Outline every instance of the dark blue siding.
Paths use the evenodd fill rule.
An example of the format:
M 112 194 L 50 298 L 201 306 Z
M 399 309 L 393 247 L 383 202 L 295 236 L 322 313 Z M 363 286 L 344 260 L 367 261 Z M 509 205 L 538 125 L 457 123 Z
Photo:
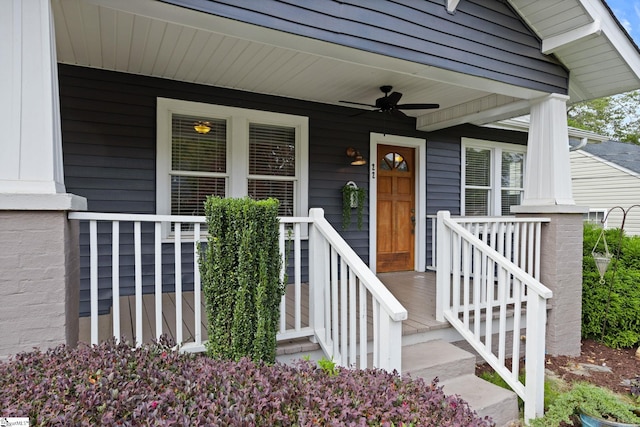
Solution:
M 342 1 L 328 0 L 300 1 L 284 0 L 162 0 L 169 3 L 248 23 L 392 57 L 543 91 L 567 94 L 568 87 L 568 72 L 554 57 L 542 54 L 540 41 L 505 1 L 487 0 L 467 0 L 459 3 L 455 14 L 447 14 L 444 0 L 431 1 L 425 0 L 346 0 Z

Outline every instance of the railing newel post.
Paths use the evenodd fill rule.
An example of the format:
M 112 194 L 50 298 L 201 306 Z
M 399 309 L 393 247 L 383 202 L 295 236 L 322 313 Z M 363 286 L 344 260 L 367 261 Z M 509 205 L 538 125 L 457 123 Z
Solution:
M 450 213 L 447 211 L 439 211 L 437 215 L 437 252 L 441 255 L 437 257 L 436 274 L 436 321 L 445 322 L 444 311 L 450 302 L 450 288 L 451 266 L 451 261 L 450 257 L 444 254 L 451 254 L 451 233 L 446 223 L 450 218 Z

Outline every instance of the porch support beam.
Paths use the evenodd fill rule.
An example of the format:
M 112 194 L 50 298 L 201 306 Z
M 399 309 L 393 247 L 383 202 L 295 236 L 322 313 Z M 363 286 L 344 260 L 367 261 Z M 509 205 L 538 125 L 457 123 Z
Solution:
M 57 66 L 53 21 L 50 0 L 11 0 L 3 3 L 3 11 L 0 15 L 0 62 L 7 65 L 0 68 L 0 128 L 4 130 L 3 152 L 0 158 L 0 193 L 37 194 L 56 194 L 65 193 L 62 154 Z

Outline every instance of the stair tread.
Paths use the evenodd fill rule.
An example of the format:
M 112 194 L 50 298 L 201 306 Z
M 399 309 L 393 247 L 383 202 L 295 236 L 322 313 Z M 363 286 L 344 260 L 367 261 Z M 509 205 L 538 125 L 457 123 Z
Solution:
M 475 356 L 468 352 L 447 342 L 440 340 L 434 340 L 409 346 L 403 347 L 402 356 L 402 371 L 414 377 L 421 377 L 429 381 L 437 376 L 441 380 L 447 379 L 462 375 L 471 374 L 475 373 Z
M 441 382 L 445 395 L 458 395 L 469 404 L 469 406 L 481 416 L 490 416 L 498 426 L 507 425 L 512 421 L 519 418 L 517 399 L 517 395 L 511 391 L 490 383 L 472 374 L 446 380 Z

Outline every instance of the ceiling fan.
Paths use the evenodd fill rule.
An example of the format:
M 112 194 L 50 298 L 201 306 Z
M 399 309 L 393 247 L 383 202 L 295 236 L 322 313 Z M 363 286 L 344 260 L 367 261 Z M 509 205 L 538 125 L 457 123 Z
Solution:
M 389 85 L 380 86 L 380 90 L 384 93 L 384 96 L 379 98 L 375 101 L 375 105 L 348 101 L 340 101 L 340 102 L 371 107 L 377 109 L 373 111 L 387 112 L 392 115 L 403 117 L 407 117 L 407 115 L 400 110 L 409 110 L 432 109 L 439 108 L 439 104 L 429 104 L 425 103 L 413 104 L 397 104 L 403 95 L 403 93 L 395 92 L 390 93 L 393 87 Z

